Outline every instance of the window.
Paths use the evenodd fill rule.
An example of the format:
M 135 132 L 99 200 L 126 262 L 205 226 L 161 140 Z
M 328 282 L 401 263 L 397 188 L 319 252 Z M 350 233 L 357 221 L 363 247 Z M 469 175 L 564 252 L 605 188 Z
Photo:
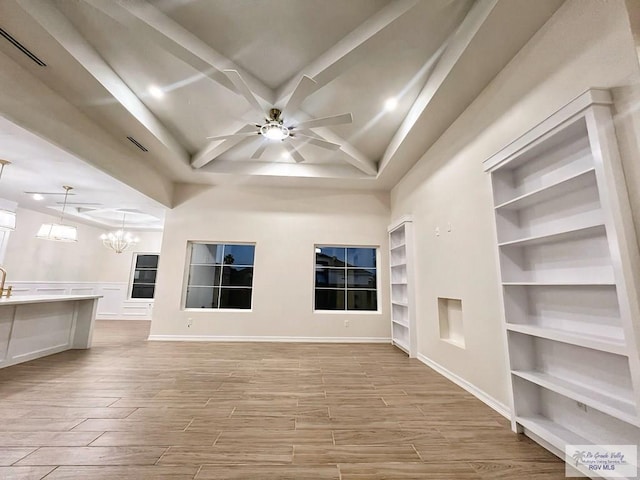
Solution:
M 252 285 L 255 245 L 241 244 L 218 244 L 192 243 L 191 248 L 185 307 L 190 308 L 225 309 L 250 309 L 252 302 Z
M 155 254 L 150 254 L 134 253 L 134 268 L 130 299 L 153 299 L 154 297 L 156 278 L 158 265 L 159 255 Z
M 315 289 L 315 310 L 358 310 L 373 311 L 377 310 L 377 276 L 376 259 L 377 249 L 369 247 L 352 247 L 316 246 Z

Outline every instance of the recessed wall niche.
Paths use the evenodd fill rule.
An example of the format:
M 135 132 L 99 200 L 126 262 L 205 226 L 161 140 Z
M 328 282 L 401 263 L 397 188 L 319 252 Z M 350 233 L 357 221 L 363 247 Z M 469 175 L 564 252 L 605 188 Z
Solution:
M 465 348 L 465 342 L 463 324 L 463 318 L 462 303 L 461 299 L 446 298 L 438 297 L 438 306 L 439 326 L 440 338 L 445 341 L 461 348 Z

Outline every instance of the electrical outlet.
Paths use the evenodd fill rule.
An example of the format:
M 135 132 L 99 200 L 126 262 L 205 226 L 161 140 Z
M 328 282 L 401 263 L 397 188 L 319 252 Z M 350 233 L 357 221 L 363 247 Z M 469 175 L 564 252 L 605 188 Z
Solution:
M 584 411 L 585 413 L 587 410 L 587 405 L 581 402 L 576 402 L 577 406 L 579 409 Z
M 449 233 L 452 232 L 452 225 L 453 224 L 449 223 L 447 225 L 447 230 Z
M 192 319 L 190 316 L 187 320 L 187 326 L 189 329 L 192 325 Z
M 344 323 L 345 328 L 348 328 L 349 326 L 349 321 L 350 320 L 346 319 L 345 318 Z
M 436 227 L 435 230 L 435 234 L 438 238 L 440 235 L 440 231 L 439 227 Z

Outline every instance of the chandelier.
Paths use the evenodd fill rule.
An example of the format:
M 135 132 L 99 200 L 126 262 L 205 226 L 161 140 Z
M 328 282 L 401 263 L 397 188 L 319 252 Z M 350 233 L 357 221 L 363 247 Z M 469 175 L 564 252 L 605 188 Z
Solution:
M 77 229 L 75 226 L 64 224 L 64 217 L 69 191 L 74 188 L 70 186 L 63 186 L 65 193 L 61 216 L 60 219 L 60 223 L 48 223 L 42 224 L 36 235 L 36 238 L 55 241 L 68 242 L 77 242 Z
M 127 249 L 135 245 L 139 242 L 139 239 L 129 232 L 125 231 L 125 222 L 126 214 L 123 214 L 122 229 L 104 234 L 100 235 L 103 245 L 111 249 L 116 253 L 121 253 Z

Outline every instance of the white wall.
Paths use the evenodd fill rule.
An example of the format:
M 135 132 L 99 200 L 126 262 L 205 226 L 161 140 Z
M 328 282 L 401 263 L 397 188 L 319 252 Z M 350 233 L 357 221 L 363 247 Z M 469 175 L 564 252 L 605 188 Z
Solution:
M 3 264 L 7 271 L 7 285 L 13 285 L 16 294 L 45 293 L 59 294 L 80 293 L 93 293 L 105 296 L 99 305 L 100 318 L 127 318 L 127 312 L 131 312 L 131 318 L 149 317 L 150 308 L 146 300 L 144 306 L 131 305 L 137 301 L 128 300 L 128 292 L 134 252 L 159 252 L 162 239 L 162 232 L 136 232 L 141 242 L 131 250 L 118 254 L 103 246 L 99 237 L 107 230 L 70 221 L 67 222 L 78 227 L 78 243 L 55 242 L 38 239 L 35 236 L 42 223 L 59 221 L 59 217 L 45 214 L 18 207 L 16 230 L 10 233 Z
M 8 279 L 12 281 L 129 282 L 133 252 L 159 252 L 162 239 L 162 232 L 135 232 L 141 241 L 134 249 L 117 254 L 103 246 L 99 237 L 107 230 L 75 222 L 67 219 L 66 222 L 78 227 L 78 243 L 55 242 L 38 239 L 35 236 L 41 224 L 47 222 L 59 222 L 59 217 L 18 207 L 16 230 L 10 233 L 4 264 L 8 272 Z
M 4 264 L 8 272 L 8 281 L 99 281 L 102 273 L 103 257 L 103 252 L 99 250 L 99 235 L 105 232 L 100 229 L 70 221 L 69 223 L 78 227 L 78 243 L 55 242 L 38 239 L 35 236 L 41 224 L 47 222 L 59 222 L 59 216 L 48 215 L 22 208 L 18 208 L 16 230 L 10 233 Z
M 421 159 L 391 192 L 392 217 L 413 214 L 417 244 L 417 306 L 419 353 L 449 370 L 503 404 L 508 404 L 508 378 L 505 359 L 495 244 L 494 222 L 489 176 L 482 171 L 482 161 L 543 120 L 559 108 L 590 87 L 628 87 L 640 81 L 637 61 L 623 1 L 568 0 Z M 462 299 L 466 348 L 462 349 L 438 339 L 438 296 Z M 637 150 L 622 152 L 627 162 L 638 160 Z M 640 179 L 628 177 L 628 182 L 640 187 Z M 442 234 L 438 238 L 433 232 L 439 226 Z M 452 233 L 446 232 L 448 223 L 452 224 Z
M 387 193 L 371 193 L 302 189 L 277 189 L 242 187 L 214 187 L 204 191 L 196 187 L 180 186 L 177 190 L 177 205 L 166 217 L 151 335 L 241 337 L 308 337 L 328 339 L 390 339 L 387 237 L 386 229 L 389 219 L 389 198 Z M 187 256 L 188 241 L 235 242 L 256 242 L 252 311 L 186 311 L 181 308 Z M 314 244 L 380 246 L 380 260 L 378 267 L 380 313 L 313 313 Z M 188 318 L 194 322 L 188 327 Z M 345 328 L 345 319 L 350 322 Z

